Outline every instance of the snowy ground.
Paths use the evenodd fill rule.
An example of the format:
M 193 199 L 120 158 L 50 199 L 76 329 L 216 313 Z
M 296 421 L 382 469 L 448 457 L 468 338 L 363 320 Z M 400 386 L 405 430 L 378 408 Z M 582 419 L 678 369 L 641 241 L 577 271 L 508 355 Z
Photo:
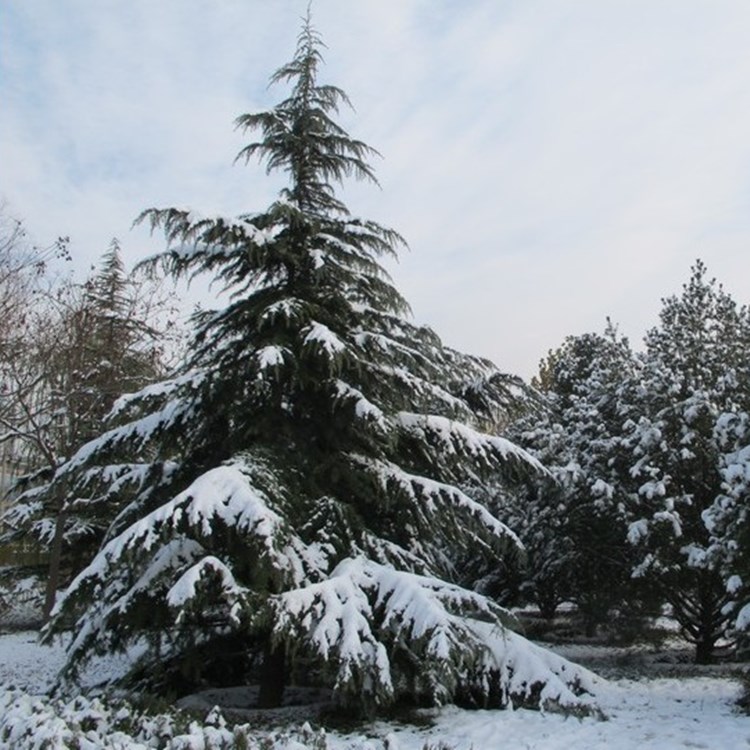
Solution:
M 507 748 L 522 750 L 596 750 L 703 748 L 710 750 L 737 750 L 750 747 L 750 718 L 737 712 L 733 704 L 741 693 L 740 683 L 728 676 L 695 675 L 646 679 L 617 679 L 602 683 L 598 700 L 609 720 L 567 718 L 524 710 L 469 712 L 450 707 L 429 714 L 431 724 L 419 727 L 380 722 L 347 734 L 332 731 L 322 734 L 297 727 L 285 727 L 261 745 L 261 730 L 244 728 L 250 747 L 278 750 L 409 750 L 435 749 L 476 750 Z M 39 646 L 33 632 L 0 635 L 0 750 L 40 749 L 45 738 L 50 749 L 77 746 L 84 750 L 104 748 L 131 750 L 160 747 L 172 750 L 210 750 L 234 747 L 238 730 L 223 726 L 221 719 L 206 727 L 196 723 L 171 726 L 165 718 L 146 719 L 88 701 L 56 702 L 38 696 L 48 687 L 62 661 L 61 646 Z M 602 647 L 574 646 L 560 649 L 565 655 L 586 660 L 590 664 L 601 663 L 608 674 L 616 673 L 618 665 L 633 668 L 648 662 L 645 658 L 634 658 L 630 652 Z M 118 665 L 103 662 L 87 677 L 93 684 Z

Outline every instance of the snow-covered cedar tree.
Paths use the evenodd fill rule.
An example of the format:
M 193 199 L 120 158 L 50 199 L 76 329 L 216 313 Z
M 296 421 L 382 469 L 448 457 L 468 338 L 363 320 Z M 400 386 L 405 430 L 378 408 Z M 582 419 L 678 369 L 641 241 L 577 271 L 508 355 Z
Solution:
M 716 642 L 726 630 L 730 616 L 724 556 L 732 541 L 721 537 L 722 530 L 732 526 L 718 521 L 715 504 L 731 496 L 726 487 L 737 478 L 727 415 L 736 414 L 747 407 L 750 378 L 750 316 L 713 280 L 707 280 L 705 265 L 698 260 L 681 295 L 664 299 L 659 325 L 646 335 L 641 371 L 634 387 L 630 389 L 628 420 L 624 427 L 631 458 L 630 474 L 634 483 L 628 508 L 630 518 L 629 537 L 641 556 L 634 574 L 647 577 L 657 584 L 685 634 L 696 644 L 696 661 L 710 661 Z
M 113 240 L 99 265 L 82 285 L 68 278 L 56 283 L 46 294 L 38 293 L 34 315 L 29 315 L 18 343 L 21 350 L 4 369 L 8 387 L 4 396 L 13 404 L 12 416 L 2 421 L 7 438 L 26 447 L 28 475 L 17 478 L 12 488 L 13 504 L 3 518 L 3 539 L 24 546 L 51 549 L 48 610 L 52 604 L 59 577 L 68 580 L 91 560 L 113 518 L 110 503 L 91 504 L 78 497 L 67 500 L 65 491 L 39 493 L 39 487 L 84 444 L 101 433 L 105 418 L 119 396 L 138 389 L 164 375 L 162 334 L 167 323 L 169 297 L 161 283 L 143 283 L 125 272 L 117 240 Z
M 549 468 L 550 474 L 532 476 L 521 492 L 511 497 L 509 521 L 524 543 L 528 556 L 527 590 L 545 617 L 552 617 L 558 604 L 567 599 L 576 603 L 588 634 L 593 635 L 598 625 L 609 622 L 614 608 L 621 613 L 632 613 L 635 596 L 630 578 L 632 551 L 626 540 L 627 531 L 623 503 L 625 490 L 618 474 L 621 421 L 617 388 L 634 370 L 634 359 L 627 340 L 609 323 L 603 335 L 593 333 L 570 337 L 541 363 L 539 376 L 533 382 L 545 397 L 546 408 L 542 415 L 532 412 L 514 424 L 509 434 Z
M 154 260 L 174 275 L 207 272 L 223 283 L 231 296 L 225 307 L 199 315 L 187 370 L 173 379 L 150 386 L 116 403 L 110 429 L 77 452 L 58 472 L 47 492 L 64 491 L 87 502 L 115 503 L 120 510 L 99 553 L 71 584 L 54 611 L 47 635 L 73 628 L 67 675 L 71 678 L 87 656 L 141 643 L 140 675 L 181 677 L 187 685 L 217 681 L 260 681 L 262 705 L 277 704 L 290 680 L 329 686 L 340 705 L 365 712 L 385 708 L 396 699 L 432 704 L 454 701 L 477 705 L 586 703 L 592 685 L 588 673 L 535 646 L 512 631 L 513 618 L 495 602 L 475 592 L 457 562 L 470 549 L 488 571 L 518 541 L 515 534 L 458 486 L 477 477 L 539 470 L 537 461 L 507 440 L 485 432 L 511 407 L 517 381 L 501 374 L 491 363 L 447 349 L 432 331 L 408 322 L 406 305 L 378 261 L 395 252 L 400 236 L 373 222 L 352 217 L 333 189 L 346 176 L 372 179 L 368 146 L 350 137 L 332 118 L 346 98 L 340 89 L 318 83 L 321 44 L 307 18 L 293 59 L 273 74 L 272 83 L 290 83 L 291 93 L 270 111 L 240 116 L 236 124 L 261 136 L 239 153 L 242 160 L 260 157 L 269 170 L 285 172 L 289 184 L 265 210 L 230 219 L 174 209 L 145 211 L 144 220 L 165 230 L 171 246 Z

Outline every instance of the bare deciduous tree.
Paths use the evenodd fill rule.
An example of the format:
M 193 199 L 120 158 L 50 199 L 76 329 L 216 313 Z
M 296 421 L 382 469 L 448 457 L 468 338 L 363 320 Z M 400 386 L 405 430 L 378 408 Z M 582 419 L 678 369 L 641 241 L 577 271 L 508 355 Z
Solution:
M 118 397 L 165 375 L 171 358 L 179 348 L 173 296 L 159 280 L 137 278 L 126 274 L 116 239 L 84 283 L 76 283 L 73 277 L 51 274 L 47 262 L 56 256 L 67 255 L 67 239 L 62 238 L 46 251 L 28 247 L 22 223 L 8 219 L 0 241 L 0 298 L 4 315 L 0 345 L 0 446 L 4 447 L 9 474 L 16 477 L 20 487 L 31 487 L 38 476 L 49 476 L 86 441 L 101 432 L 106 416 Z M 51 609 L 61 576 L 61 563 L 74 571 L 98 542 L 106 522 L 88 517 L 60 499 L 42 504 L 17 501 L 5 515 L 6 539 L 30 539 L 49 547 L 50 559 L 46 613 Z

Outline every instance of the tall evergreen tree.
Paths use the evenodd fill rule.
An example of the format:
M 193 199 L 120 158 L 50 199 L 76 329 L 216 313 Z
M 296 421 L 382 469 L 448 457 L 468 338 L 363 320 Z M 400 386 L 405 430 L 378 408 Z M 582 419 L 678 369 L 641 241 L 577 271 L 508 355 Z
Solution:
M 514 383 L 490 363 L 446 348 L 431 330 L 413 325 L 404 315 L 409 310 L 378 261 L 403 242 L 396 232 L 351 216 L 333 186 L 348 176 L 373 180 L 367 145 L 350 137 L 332 118 L 347 98 L 339 88 L 318 83 L 321 43 L 307 18 L 293 60 L 273 74 L 272 83 L 290 83 L 290 95 L 270 111 L 239 117 L 239 128 L 260 131 L 260 138 L 239 152 L 242 159 L 261 157 L 268 169 L 285 171 L 290 183 L 266 210 L 234 218 L 202 218 L 178 209 L 148 210 L 142 218 L 165 231 L 172 247 L 152 261 L 175 275 L 208 271 L 222 282 L 232 297 L 225 308 L 199 314 L 188 368 L 175 379 L 148 387 L 118 403 L 111 429 L 78 451 L 45 490 L 116 503 L 122 509 L 98 555 L 74 581 L 55 612 L 50 634 L 76 621 L 68 674 L 90 654 L 145 639 L 148 645 L 140 664 L 156 672 L 167 662 L 192 682 L 217 679 L 217 665 L 234 680 L 260 674 L 262 703 L 278 703 L 285 680 L 306 678 L 332 687 L 340 703 L 367 710 L 404 698 L 431 703 L 459 700 L 477 704 L 577 702 L 572 690 L 588 686 L 586 674 L 508 631 L 509 613 L 475 591 L 458 563 L 470 548 L 478 561 L 471 575 L 490 570 L 504 550 L 519 543 L 513 533 L 458 486 L 485 476 L 538 469 L 537 461 L 507 440 L 481 431 L 502 419 L 513 400 Z
M 61 458 L 68 458 L 74 450 L 100 433 L 105 418 L 119 396 L 139 389 L 164 373 L 161 357 L 160 331 L 154 329 L 139 282 L 127 275 L 122 260 L 119 242 L 114 238 L 98 265 L 83 284 L 66 286 L 57 295 L 58 325 L 53 333 L 66 339 L 52 348 L 49 370 L 52 390 L 58 396 L 60 413 L 65 416 L 57 421 L 64 434 L 54 438 L 58 445 Z
M 80 364 L 73 376 L 78 385 L 78 391 L 71 396 L 75 401 L 70 410 L 85 417 L 85 423 L 80 425 L 78 434 L 73 437 L 77 446 L 99 434 L 104 419 L 119 396 L 137 390 L 163 373 L 161 342 L 162 332 L 155 329 L 139 293 L 139 284 L 126 273 L 122 260 L 119 242 L 114 239 L 102 258 L 100 266 L 83 285 L 81 305 L 71 313 L 81 318 L 81 339 L 76 348 L 79 353 Z
M 719 496 L 726 495 L 725 472 L 731 453 L 724 414 L 738 412 L 747 401 L 750 381 L 750 316 L 747 309 L 739 306 L 714 280 L 707 279 L 705 265 L 698 260 L 681 295 L 664 299 L 659 325 L 647 334 L 641 370 L 630 395 L 625 443 L 631 452 L 630 474 L 634 483 L 628 506 L 630 521 L 629 537 L 641 554 L 635 574 L 650 577 L 658 586 L 686 635 L 696 644 L 696 660 L 702 663 L 711 659 L 713 647 L 729 625 L 728 594 L 715 534 L 718 528 L 709 516 Z

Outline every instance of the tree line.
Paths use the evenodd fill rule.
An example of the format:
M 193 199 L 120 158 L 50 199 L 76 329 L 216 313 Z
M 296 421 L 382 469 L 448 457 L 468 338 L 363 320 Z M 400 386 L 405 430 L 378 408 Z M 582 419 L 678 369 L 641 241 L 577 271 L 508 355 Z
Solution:
M 750 475 L 750 432 L 750 311 L 734 301 L 698 260 L 680 294 L 664 298 L 658 324 L 645 335 L 643 351 L 635 352 L 611 323 L 603 333 L 570 337 L 543 361 L 535 384 L 544 396 L 544 411 L 530 414 L 512 426 L 513 436 L 551 470 L 550 479 L 506 500 L 502 508 L 514 521 L 529 550 L 531 576 L 523 584 L 542 612 L 551 617 L 560 601 L 574 601 L 592 632 L 616 612 L 626 617 L 658 612 L 665 603 L 696 650 L 696 661 L 709 662 L 719 639 L 740 637 L 748 624 L 747 480 Z

